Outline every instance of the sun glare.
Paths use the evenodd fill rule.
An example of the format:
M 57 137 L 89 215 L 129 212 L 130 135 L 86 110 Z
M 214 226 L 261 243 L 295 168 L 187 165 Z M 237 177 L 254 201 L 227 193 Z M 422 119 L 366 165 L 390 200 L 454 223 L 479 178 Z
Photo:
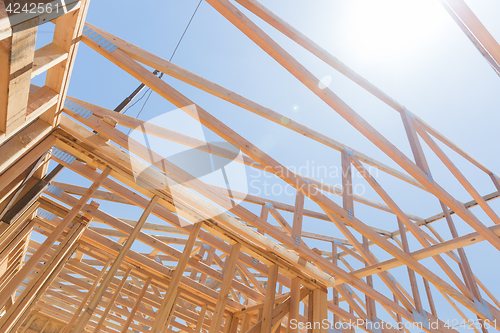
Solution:
M 437 1 L 433 0 L 355 0 L 350 3 L 351 12 L 349 25 L 353 28 L 352 33 L 353 41 L 356 48 L 366 56 L 382 57 L 396 57 L 408 52 L 414 52 L 426 40 L 430 39 L 442 26 L 446 17 L 444 12 Z

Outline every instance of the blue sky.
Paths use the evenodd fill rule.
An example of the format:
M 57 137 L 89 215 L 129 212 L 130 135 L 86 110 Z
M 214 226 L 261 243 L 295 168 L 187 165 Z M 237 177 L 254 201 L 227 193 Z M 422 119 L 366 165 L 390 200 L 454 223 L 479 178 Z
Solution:
M 319 0 L 309 1 L 261 0 L 265 5 L 335 56 L 429 123 L 494 171 L 500 174 L 500 161 L 497 152 L 499 93 L 500 79 L 436 0 Z M 383 162 L 399 169 L 392 161 L 204 1 L 173 59 L 174 63 L 262 104 Z M 87 21 L 168 60 L 199 0 L 137 2 L 112 0 L 94 1 L 90 5 Z M 164 80 L 186 95 L 285 166 L 296 168 L 340 165 L 340 153 L 176 80 L 165 76 Z M 397 113 L 248 12 L 242 10 L 266 32 L 319 78 L 331 81 L 328 87 L 343 99 L 410 158 L 411 152 L 400 118 Z M 81 44 L 68 95 L 111 109 L 114 108 L 138 86 L 137 81 L 86 46 Z M 435 198 L 381 172 L 376 172 L 377 179 L 404 210 L 426 218 L 439 212 L 439 203 Z M 466 248 L 474 271 L 495 294 L 498 268 L 491 264 L 498 261 L 500 257 L 489 244 L 479 244 Z M 464 203 L 472 199 L 424 144 L 435 181 Z M 493 0 L 468 0 L 468 4 L 496 39 L 500 41 L 500 24 L 497 18 L 500 2 Z M 489 177 L 448 150 L 444 149 L 482 195 L 495 191 Z M 355 214 L 367 224 L 391 231 L 397 230 L 396 217 L 355 204 Z M 172 105 L 153 93 L 139 118 L 148 120 L 174 109 Z M 306 218 L 303 230 L 341 236 L 333 225 Z M 434 288 L 433 289 L 441 318 L 459 318 Z M 140 210 L 131 209 L 125 212 L 113 204 L 106 204 L 112 214 L 125 218 L 139 218 Z M 381 201 L 370 187 L 355 174 L 355 183 L 364 189 L 363 195 Z M 442 219 L 434 225 L 447 240 L 451 237 Z M 471 232 L 471 228 L 454 216 L 460 234 Z M 397 269 L 394 273 L 409 291 L 405 270 Z M 482 211 L 476 208 L 473 212 L 487 225 L 493 224 Z M 131 116 L 137 116 L 143 101 L 126 112 Z M 334 185 L 341 183 L 339 177 L 324 177 L 324 181 Z M 281 194 L 276 199 L 293 204 L 294 197 Z M 320 210 L 314 203 L 306 200 L 306 208 Z M 310 242 L 311 246 L 330 250 L 319 242 Z M 421 248 L 410 236 L 411 250 Z M 206 131 L 207 138 L 217 141 L 217 136 Z M 490 205 L 499 212 L 500 205 L 494 201 Z M 70 173 L 66 172 L 59 178 L 69 180 Z M 425 260 L 432 269 L 436 267 L 432 260 Z M 50 25 L 43 25 L 39 31 L 50 30 Z M 336 202 L 341 204 L 341 198 L 329 195 Z M 292 214 L 282 213 L 290 223 Z M 375 253 L 381 258 L 387 258 L 387 253 Z M 270 183 L 282 184 L 280 180 L 270 179 Z

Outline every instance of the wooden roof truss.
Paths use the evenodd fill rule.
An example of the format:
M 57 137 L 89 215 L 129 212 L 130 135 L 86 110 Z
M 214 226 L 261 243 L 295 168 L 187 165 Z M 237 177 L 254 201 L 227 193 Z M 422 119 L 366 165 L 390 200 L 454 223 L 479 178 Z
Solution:
M 488 202 L 498 197 L 500 193 L 480 194 L 440 147 L 444 144 L 489 176 L 494 186 L 500 191 L 498 176 L 410 111 L 369 82 L 255 0 L 234 0 L 400 113 L 413 156 L 407 157 L 331 90 L 318 88 L 319 80 L 228 0 L 206 0 L 209 4 L 394 161 L 402 172 L 350 147 L 85 22 L 88 0 L 66 0 L 66 5 L 75 5 L 64 14 L 6 17 L 3 1 L 0 5 L 0 305 L 0 332 L 46 333 L 93 332 L 280 332 L 326 332 L 325 327 L 293 328 L 292 321 L 317 322 L 328 319 L 335 323 L 355 322 L 359 330 L 380 332 L 369 325 L 386 317 L 385 323 L 395 325 L 399 322 L 423 323 L 422 330 L 428 332 L 454 331 L 439 314 L 434 301 L 437 291 L 469 324 L 471 319 L 492 326 L 500 316 L 500 302 L 472 271 L 466 253 L 466 246 L 486 241 L 500 251 L 500 218 Z M 296 189 L 295 205 L 235 192 L 230 199 L 218 188 L 194 179 L 180 193 L 182 200 L 175 202 L 164 181 L 169 178 L 181 183 L 193 177 L 118 129 L 117 125 L 132 129 L 148 127 L 148 134 L 230 159 L 231 152 L 222 146 L 201 144 L 196 139 L 65 95 L 78 48 L 81 41 L 243 152 L 245 164 L 273 175 Z M 186 96 L 149 71 L 146 65 L 333 149 L 341 155 L 342 189 L 291 171 Z M 423 190 L 440 202 L 442 211 L 426 219 L 403 211 L 374 178 L 367 165 Z M 500 47 L 462 0 L 443 0 L 442 4 L 499 74 Z M 427 145 L 474 199 L 464 205 L 441 187 L 428 166 L 422 144 Z M 398 228 L 383 230 L 357 218 L 354 203 L 393 214 Z M 102 202 L 138 207 L 144 211 L 138 221 L 112 216 L 100 207 Z M 306 232 L 301 226 L 307 217 L 333 225 L 344 237 Z M 384 202 L 353 194 L 351 176 L 356 170 Z M 55 24 L 54 40 L 48 45 L 34 49 L 38 24 Z M 60 182 L 56 178 L 63 167 L 93 183 L 90 187 Z M 158 161 L 143 173 L 141 183 L 137 182 L 132 165 L 151 160 Z M 475 230 L 471 234 L 458 234 L 453 219 L 460 218 Z M 397 280 L 390 271 L 406 265 L 409 284 Z M 487 227 L 470 209 L 477 206 L 495 223 Z M 431 223 L 447 223 L 452 237 L 445 240 Z M 331 252 L 310 247 L 310 238 L 331 245 Z M 46 79 L 44 87 L 32 86 L 31 79 L 45 73 Z M 422 261 L 430 257 L 440 268 L 439 273 L 428 268 Z M 234 198 L 245 201 L 226 212 L 219 209 L 232 204 Z M 321 210 L 304 209 L 307 199 L 316 203 Z M 409 248 L 409 238 L 416 239 L 421 246 L 417 251 Z M 378 260 L 374 255 L 383 249 L 391 259 Z M 381 332 L 410 331 L 406 328 L 390 328 L 386 324 Z M 328 194 L 342 196 L 342 205 L 336 204 Z M 59 165 L 48 173 L 49 160 Z M 147 222 L 153 215 L 163 223 Z M 137 251 L 139 242 L 150 251 Z M 474 332 L 487 331 L 470 324 Z

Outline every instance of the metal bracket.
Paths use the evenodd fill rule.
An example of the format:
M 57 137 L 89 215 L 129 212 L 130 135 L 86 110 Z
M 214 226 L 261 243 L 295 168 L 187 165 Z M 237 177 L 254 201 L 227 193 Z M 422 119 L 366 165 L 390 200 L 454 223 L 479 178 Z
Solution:
M 269 203 L 267 202 L 263 205 L 267 208 L 270 209 L 274 209 L 274 207 L 272 203 Z
M 255 258 L 253 260 L 253 264 L 256 265 L 260 262 Z
M 64 151 L 57 148 L 54 148 L 52 155 L 53 156 L 62 161 L 66 163 L 71 165 L 76 159 L 76 157 Z
M 483 299 L 480 301 L 475 298 L 474 297 L 474 302 L 476 306 L 476 309 L 484 315 L 484 317 L 488 318 L 489 320 L 493 322 L 494 320 L 494 319 L 488 306 L 486 301 Z
M 408 109 L 404 108 L 404 111 L 409 118 L 413 120 L 415 120 L 415 115 L 414 117 L 413 113 L 411 113 Z
M 92 112 L 69 100 L 66 100 L 64 107 L 69 110 L 82 117 L 86 119 L 89 119 L 93 114 Z
M 45 232 L 44 230 L 37 226 L 35 226 L 34 225 L 33 230 L 35 230 L 43 235 Z
M 102 48 L 106 50 L 111 53 L 117 49 L 118 48 L 116 45 L 109 41 L 105 38 L 94 31 L 89 27 L 85 26 L 83 30 L 83 35 L 84 35 L 95 42 Z
M 37 212 L 37 214 L 38 216 L 48 220 L 51 221 L 53 221 L 55 219 L 56 215 L 45 210 L 41 208 L 39 208 Z
M 46 190 L 50 193 L 56 196 L 58 196 L 63 193 L 63 190 L 54 185 L 49 185 Z
M 348 215 L 349 219 L 350 219 L 352 220 L 354 215 L 353 214 L 353 210 L 350 208 L 348 208 Z
M 414 310 L 413 313 L 413 318 L 414 322 L 420 325 L 421 325 L 421 327 L 426 329 L 429 330 L 429 321 L 427 317 L 427 313 L 422 308 L 422 313 L 417 312 L 419 311 Z
M 342 242 L 339 240 L 335 240 L 332 242 L 336 245 L 342 245 Z
M 347 148 L 344 148 L 345 153 L 350 156 L 354 157 L 354 154 L 352 149 L 345 147 Z
M 368 319 L 366 321 L 366 329 L 373 333 L 382 333 L 382 326 L 380 320 L 381 319 L 375 318 L 375 321 L 372 321 Z
M 211 246 L 207 244 L 203 244 L 202 247 L 204 250 L 208 250 L 212 247 Z
M 300 236 L 296 235 L 298 236 L 295 236 L 295 238 L 294 242 L 295 246 L 299 246 L 300 242 Z
M 432 175 L 429 170 L 426 170 L 427 178 L 428 176 L 429 181 L 431 181 L 431 183 L 435 183 L 434 182 Z

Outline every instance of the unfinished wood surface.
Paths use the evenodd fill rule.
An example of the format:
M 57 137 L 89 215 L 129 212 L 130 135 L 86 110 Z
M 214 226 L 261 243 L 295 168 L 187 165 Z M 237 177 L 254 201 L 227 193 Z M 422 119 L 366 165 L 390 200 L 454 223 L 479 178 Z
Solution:
M 468 247 L 483 242 L 493 251 L 500 250 L 500 220 L 493 200 L 499 197 L 500 181 L 496 173 L 310 39 L 256 0 L 236 0 L 240 5 L 400 113 L 404 132 L 413 156 L 408 157 L 329 88 L 318 88 L 319 80 L 256 22 L 227 0 L 206 0 L 220 15 L 212 18 L 226 20 L 268 54 L 276 67 L 281 66 L 355 128 L 397 165 L 396 169 L 342 143 L 268 108 L 85 22 L 89 1 L 69 0 L 64 6 L 68 11 L 60 15 L 16 16 L 11 27 L 0 1 L 0 210 L 17 208 L 11 224 L 0 223 L 0 331 L 30 333 L 106 332 L 271 333 L 279 332 L 322 333 L 332 331 L 323 324 L 347 324 L 341 332 L 351 333 L 356 329 L 379 333 L 411 332 L 406 328 L 393 327 L 405 323 L 423 324 L 418 330 L 435 333 L 455 332 L 440 309 L 445 306 L 476 333 L 500 319 L 497 290 L 473 272 L 478 259 Z M 80 40 L 84 43 L 241 152 L 240 165 L 293 189 L 288 200 L 276 195 L 251 195 L 206 183 L 161 154 L 155 145 L 144 144 L 127 134 L 129 129 L 202 152 L 214 160 L 233 159 L 234 152 L 223 144 L 206 143 L 190 135 L 66 96 Z M 209 113 L 213 106 L 200 104 L 154 74 L 149 66 L 181 81 L 272 122 L 332 149 L 329 159 L 341 172 L 338 186 L 293 171 L 229 126 L 226 116 L 220 119 Z M 440 1 L 496 70 L 498 44 L 462 0 Z M 421 139 L 472 200 L 464 204 L 444 188 L 442 175 L 432 169 Z M 497 192 L 483 194 L 457 161 L 440 147 L 443 143 L 467 163 L 471 163 Z M 440 205 L 432 217 L 418 201 L 409 210 L 401 203 L 409 185 Z M 56 26 L 53 40 L 35 50 L 37 26 L 49 19 Z M 44 176 L 58 162 L 66 175 L 49 182 Z M 368 166 L 382 170 L 395 187 L 378 180 Z M 366 197 L 355 194 L 354 187 L 358 181 L 371 188 Z M 43 87 L 32 86 L 30 79 L 47 74 Z M 457 223 L 465 223 L 473 231 L 464 233 Z M 29 197 L 31 189 L 40 187 L 34 198 Z M 374 322 L 382 325 L 381 330 L 371 328 Z

